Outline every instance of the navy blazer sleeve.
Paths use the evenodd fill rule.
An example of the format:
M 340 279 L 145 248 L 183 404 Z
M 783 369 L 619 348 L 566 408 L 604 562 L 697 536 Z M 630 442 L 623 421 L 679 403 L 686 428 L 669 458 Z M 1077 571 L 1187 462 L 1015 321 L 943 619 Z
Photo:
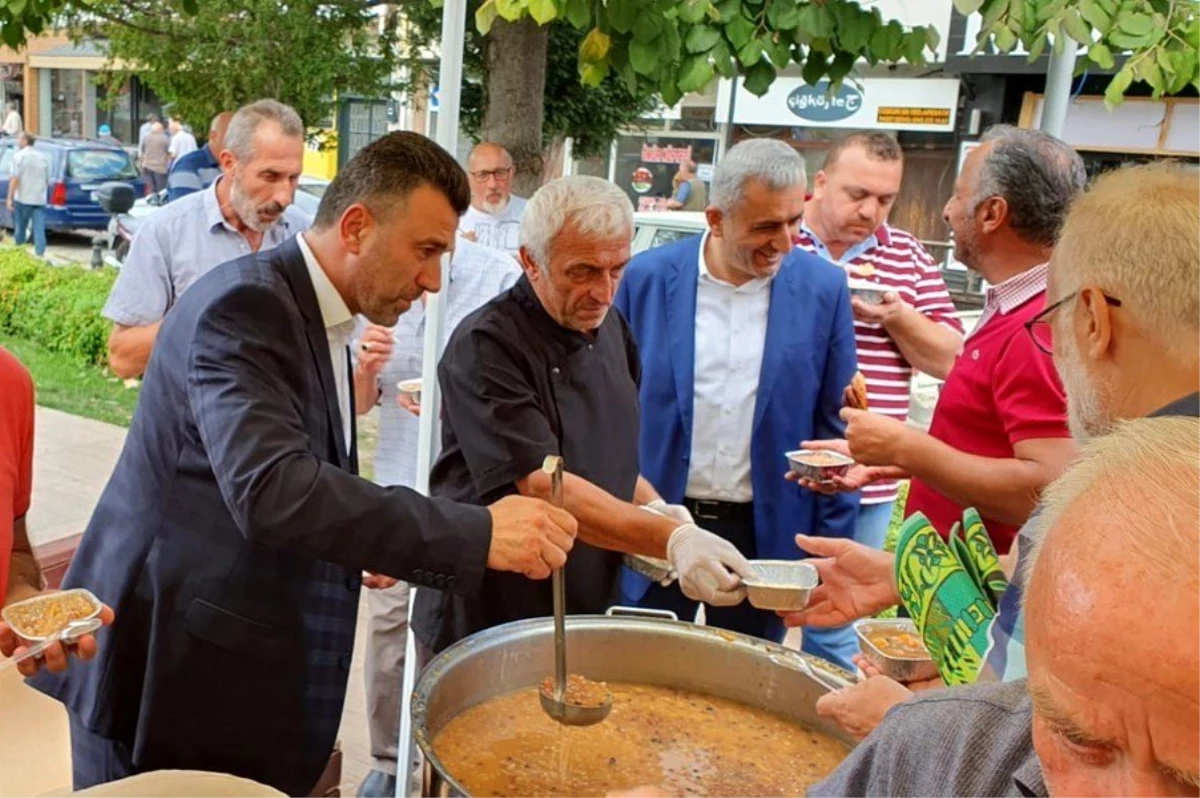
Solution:
M 819 400 L 814 414 L 813 427 L 817 439 L 845 438 L 845 424 L 840 417 L 844 389 L 851 381 L 857 369 L 857 361 L 853 314 L 848 287 L 843 279 L 833 321 L 829 352 L 821 385 Z M 859 493 L 840 493 L 831 495 L 815 494 L 817 505 L 817 527 L 814 533 L 822 536 L 853 538 L 855 530 L 859 501 Z
M 455 576 L 455 592 L 474 593 L 483 577 L 491 535 L 491 518 L 486 508 L 468 506 L 441 499 L 429 499 L 404 487 L 383 487 L 349 473 L 317 456 L 311 449 L 302 414 L 288 381 L 298 354 L 286 344 L 294 339 L 294 310 L 267 286 L 249 281 L 215 299 L 199 318 L 187 363 L 187 397 L 223 500 L 241 533 L 250 541 L 298 551 L 322 560 L 408 579 L 417 568 Z

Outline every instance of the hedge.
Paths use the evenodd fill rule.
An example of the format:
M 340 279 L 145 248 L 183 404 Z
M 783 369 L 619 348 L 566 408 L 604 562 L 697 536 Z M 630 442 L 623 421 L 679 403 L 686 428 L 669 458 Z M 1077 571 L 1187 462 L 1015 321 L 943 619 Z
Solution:
M 66 354 L 90 364 L 104 364 L 107 358 L 107 344 L 111 323 L 100 314 L 116 276 L 116 270 L 109 268 L 93 270 L 71 266 L 53 267 L 15 247 L 0 248 L 0 331 L 35 342 L 49 350 Z

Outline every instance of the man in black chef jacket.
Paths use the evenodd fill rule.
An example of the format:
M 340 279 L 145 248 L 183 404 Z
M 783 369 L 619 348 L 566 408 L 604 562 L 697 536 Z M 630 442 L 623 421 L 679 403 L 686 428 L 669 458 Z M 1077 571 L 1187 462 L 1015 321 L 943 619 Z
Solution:
M 547 454 L 564 457 L 564 506 L 579 522 L 579 537 L 566 565 L 567 613 L 601 613 L 617 599 L 621 551 L 669 559 L 687 596 L 712 605 L 733 605 L 745 598 L 739 578 L 751 574 L 749 565 L 731 544 L 695 525 L 684 508 L 666 504 L 638 471 L 638 352 L 623 318 L 609 310 L 630 252 L 633 223 L 631 202 L 617 186 L 596 177 L 572 176 L 549 182 L 530 199 L 522 224 L 520 258 L 525 274 L 515 286 L 466 318 L 451 336 L 438 369 L 443 398 L 443 452 L 430 474 L 432 494 L 481 505 L 513 493 L 548 498 L 550 481 L 540 468 Z M 488 571 L 481 589 L 473 599 L 421 588 L 414 607 L 414 631 L 422 646 L 434 653 L 477 631 L 515 620 L 552 615 L 551 584 Z

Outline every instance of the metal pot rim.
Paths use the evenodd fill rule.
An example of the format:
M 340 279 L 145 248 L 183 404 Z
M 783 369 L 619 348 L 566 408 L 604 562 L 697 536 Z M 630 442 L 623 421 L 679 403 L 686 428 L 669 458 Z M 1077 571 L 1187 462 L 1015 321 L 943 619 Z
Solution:
M 515 621 L 478 632 L 452 645 L 433 657 L 420 674 L 411 696 L 410 713 L 414 738 L 429 764 L 453 790 L 462 795 L 470 795 L 443 764 L 434 751 L 426 721 L 427 707 L 431 694 L 445 672 L 474 651 L 483 650 L 551 629 L 552 619 L 548 617 Z M 823 675 L 845 685 L 854 684 L 855 677 L 836 665 L 774 643 L 732 631 L 662 618 L 610 615 L 571 615 L 566 618 L 568 626 L 574 628 L 631 629 L 642 628 L 674 635 L 721 640 L 725 644 L 751 650 L 758 656 L 765 656 L 777 661 L 779 657 L 794 659 L 798 670 L 819 669 Z

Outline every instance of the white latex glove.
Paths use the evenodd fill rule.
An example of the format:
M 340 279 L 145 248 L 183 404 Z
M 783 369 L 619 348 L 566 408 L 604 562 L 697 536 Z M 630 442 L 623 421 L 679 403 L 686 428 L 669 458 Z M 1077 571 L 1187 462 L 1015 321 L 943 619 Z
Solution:
M 668 559 L 678 574 L 682 591 L 690 599 L 714 606 L 735 606 L 745 599 L 746 592 L 740 578 L 753 578 L 754 572 L 749 563 L 731 543 L 693 524 L 680 525 L 670 536 L 667 548 Z
M 692 516 L 685 506 L 679 505 L 668 504 L 664 499 L 658 498 L 642 506 L 642 508 L 674 519 L 683 524 L 694 524 L 695 522 Z

